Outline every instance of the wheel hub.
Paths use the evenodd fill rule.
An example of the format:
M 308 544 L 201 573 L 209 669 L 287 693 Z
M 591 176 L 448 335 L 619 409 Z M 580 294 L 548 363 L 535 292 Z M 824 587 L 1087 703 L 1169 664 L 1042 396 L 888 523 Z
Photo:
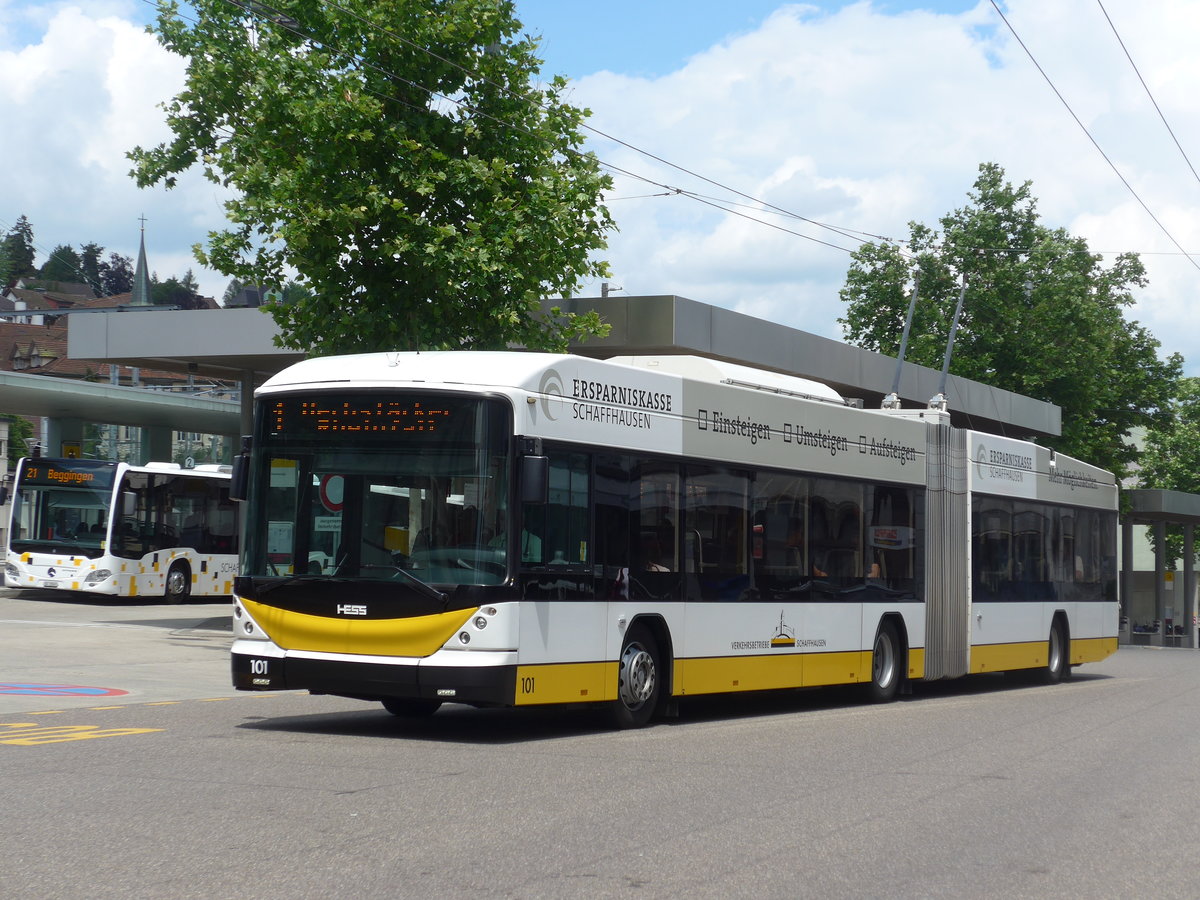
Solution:
M 628 709 L 637 709 L 649 700 L 653 695 L 655 684 L 655 674 L 653 656 L 637 643 L 631 643 L 622 654 L 619 692 L 621 701 Z

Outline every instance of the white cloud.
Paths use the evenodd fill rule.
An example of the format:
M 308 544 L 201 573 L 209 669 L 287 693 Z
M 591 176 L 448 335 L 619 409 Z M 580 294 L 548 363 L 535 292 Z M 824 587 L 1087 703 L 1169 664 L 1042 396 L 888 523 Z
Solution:
M 157 188 L 139 190 L 128 174 L 132 164 L 124 155 L 136 145 L 152 146 L 170 137 L 160 105 L 183 86 L 184 62 L 161 48 L 143 26 L 128 20 L 128 3 L 95 3 L 85 7 L 66 4 L 12 10 L 22 28 L 37 30 L 35 42 L 0 51 L 0 121 L 7 123 L 0 147 L 0 172 L 4 173 L 4 207 L 0 214 L 0 225 L 5 231 L 19 215 L 27 215 L 33 227 L 41 262 L 56 245 L 98 242 L 109 251 L 137 257 L 140 215 L 147 218 L 146 242 L 150 265 L 163 279 L 193 268 L 204 292 L 220 296 L 228 279 L 218 273 L 204 271 L 190 255 L 189 247 L 223 222 L 222 193 L 196 174 L 186 175 L 174 191 Z
M 689 169 L 822 223 L 876 235 L 903 237 L 910 219 L 934 225 L 940 216 L 964 205 L 980 162 L 998 162 L 1014 182 L 1031 181 L 1045 223 L 1086 237 L 1095 251 L 1144 250 L 1152 284 L 1138 293 L 1134 315 L 1200 372 L 1200 330 L 1190 327 L 1200 271 L 1177 252 L 1113 174 L 986 1 L 958 15 L 916 11 L 893 14 L 864 2 L 828 14 L 810 6 L 783 6 L 760 26 L 695 52 L 679 70 L 654 79 L 603 72 L 576 81 L 572 101 L 594 109 L 593 126 Z M 1 226 L 28 214 L 42 249 L 94 240 L 117 252 L 136 255 L 139 216 L 145 213 L 150 264 L 163 278 L 194 268 L 205 292 L 220 296 L 228 278 L 199 270 L 188 249 L 223 223 L 222 192 L 193 173 L 174 190 L 138 190 L 128 176 L 127 149 L 155 144 L 169 136 L 159 106 L 182 86 L 182 62 L 161 49 L 134 19 L 148 15 L 142 2 L 34 3 L 0 2 L 0 116 L 7 128 L 0 146 Z M 676 293 L 835 337 L 848 253 L 675 196 L 623 200 L 662 189 L 620 175 L 610 206 L 622 230 L 611 241 L 612 282 L 632 294 Z M 1179 155 L 1100 12 L 1092 0 L 1012 0 L 1002 7 L 1028 47 L 1121 172 L 1184 247 L 1200 250 L 1199 184 Z M 1188 0 L 1106 0 L 1105 6 L 1182 144 L 1200 165 L 1200 59 L 1191 46 L 1200 30 L 1200 6 Z M 744 203 L 719 188 L 598 137 L 592 145 L 605 161 L 667 184 Z M 802 221 L 741 208 L 740 212 L 843 248 L 856 241 Z
M 1126 190 L 987 3 L 959 16 L 917 12 L 890 16 L 862 2 L 831 15 L 800 6 L 782 8 L 758 29 L 696 55 L 682 70 L 654 80 L 600 73 L 577 82 L 576 101 L 596 111 L 591 124 L 670 161 L 815 220 L 875 234 L 902 237 L 911 219 L 935 226 L 940 216 L 964 205 L 981 162 L 998 162 L 1015 183 L 1031 179 L 1044 223 L 1083 235 L 1095 250 L 1175 250 Z M 611 207 L 622 229 L 609 248 L 615 281 L 631 293 L 678 293 L 836 337 L 843 306 L 836 297 L 849 262 L 848 254 L 706 209 L 680 197 L 614 201 Z M 1200 192 L 1096 6 L 1083 0 L 1052 4 L 1015 0 L 1005 6 L 1007 16 L 1070 105 L 1148 205 L 1184 246 L 1200 250 L 1194 211 Z M 1197 86 L 1200 70 L 1190 46 L 1200 24 L 1200 8 L 1173 0 L 1129 1 L 1106 6 L 1182 143 L 1200 156 Z M 1184 351 L 1194 372 L 1200 362 L 1200 337 L 1186 326 L 1200 272 L 1179 257 L 1145 256 L 1152 284 L 1138 293 L 1135 316 L 1155 332 L 1167 351 Z M 601 159 L 667 184 L 714 195 L 720 190 L 604 140 L 593 142 Z M 836 234 L 762 213 L 751 214 L 843 247 L 855 244 Z M 653 190 L 621 177 L 614 198 Z

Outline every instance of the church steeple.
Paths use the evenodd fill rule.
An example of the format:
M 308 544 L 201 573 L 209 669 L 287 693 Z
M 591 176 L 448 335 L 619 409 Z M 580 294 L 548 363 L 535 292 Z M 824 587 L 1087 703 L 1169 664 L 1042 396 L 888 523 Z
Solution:
M 140 218 L 141 226 L 141 236 L 139 252 L 134 275 L 130 305 L 137 306 L 148 306 L 153 305 L 146 255 L 144 239 L 144 226 L 146 219 L 143 214 Z

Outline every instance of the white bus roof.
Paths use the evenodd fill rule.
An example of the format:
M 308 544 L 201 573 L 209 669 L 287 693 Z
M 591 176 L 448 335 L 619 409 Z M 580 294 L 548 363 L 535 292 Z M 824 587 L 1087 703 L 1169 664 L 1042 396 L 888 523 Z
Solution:
M 262 387 L 267 390 L 292 386 L 354 382 L 364 383 L 429 382 L 483 386 L 536 387 L 542 374 L 550 367 L 568 360 L 575 360 L 585 365 L 633 367 L 692 380 L 718 384 L 722 383 L 842 404 L 842 397 L 832 388 L 815 381 L 746 366 L 687 355 L 621 356 L 600 360 L 569 355 L 515 351 L 422 351 L 418 352 L 390 352 L 314 358 L 298 362 L 270 378 Z
M 347 382 L 384 384 L 397 382 L 459 384 L 485 386 L 517 386 L 527 383 L 549 365 L 570 358 L 565 355 L 511 351 L 415 351 L 411 352 L 386 352 L 311 358 L 294 364 L 274 375 L 263 384 L 261 389 L 322 384 L 334 385 Z
M 845 402 L 840 394 L 831 387 L 816 381 L 733 363 L 689 355 L 658 355 L 654 356 L 615 356 L 606 361 L 675 374 L 691 380 L 756 388 L 774 392 L 839 403 Z

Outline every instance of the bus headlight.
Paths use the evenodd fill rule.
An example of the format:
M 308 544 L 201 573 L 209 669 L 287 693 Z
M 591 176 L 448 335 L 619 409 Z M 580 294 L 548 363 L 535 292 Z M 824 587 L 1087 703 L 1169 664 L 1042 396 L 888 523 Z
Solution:
M 19 573 L 16 567 L 10 563 L 6 563 L 5 568 L 5 572 L 6 578 L 15 582 L 19 577 Z
M 110 579 L 113 573 L 109 570 L 105 569 L 100 569 L 89 572 L 84 579 L 84 584 L 95 584 Z
M 235 638 L 241 638 L 253 640 L 269 640 L 268 636 L 257 624 L 249 613 L 236 598 L 233 604 L 232 622 Z

